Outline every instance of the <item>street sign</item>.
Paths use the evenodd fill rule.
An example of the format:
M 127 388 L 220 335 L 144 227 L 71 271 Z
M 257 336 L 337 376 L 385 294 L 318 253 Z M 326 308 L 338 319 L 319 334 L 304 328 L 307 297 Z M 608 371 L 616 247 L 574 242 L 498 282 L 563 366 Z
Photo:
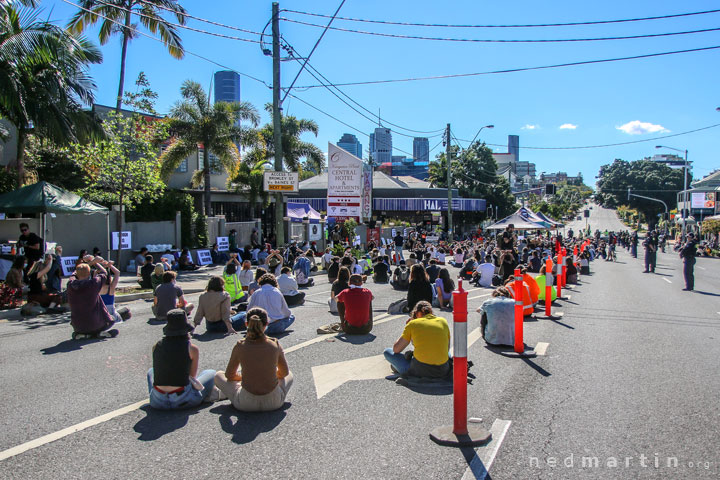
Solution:
M 266 171 L 264 173 L 264 192 L 285 192 L 289 193 L 294 192 L 298 192 L 299 188 L 299 176 L 298 172 Z

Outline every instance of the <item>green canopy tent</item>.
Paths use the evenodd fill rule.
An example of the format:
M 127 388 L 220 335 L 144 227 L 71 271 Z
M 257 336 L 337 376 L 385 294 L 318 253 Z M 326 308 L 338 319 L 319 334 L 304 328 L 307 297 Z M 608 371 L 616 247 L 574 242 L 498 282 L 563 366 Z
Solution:
M 0 212 L 7 213 L 41 213 L 42 238 L 46 241 L 46 214 L 51 213 L 58 214 L 82 214 L 105 213 L 108 221 L 109 210 L 105 207 L 87 200 L 73 193 L 46 182 L 42 181 L 35 184 L 26 186 L 16 190 L 0 195 Z

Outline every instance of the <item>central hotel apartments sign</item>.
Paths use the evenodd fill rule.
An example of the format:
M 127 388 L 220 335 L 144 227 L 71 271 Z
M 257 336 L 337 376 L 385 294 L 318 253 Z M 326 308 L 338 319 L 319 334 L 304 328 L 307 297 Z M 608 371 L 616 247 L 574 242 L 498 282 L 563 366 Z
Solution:
M 328 176 L 327 199 L 327 216 L 342 221 L 352 218 L 359 222 L 369 219 L 371 215 L 372 195 L 372 169 L 359 158 L 332 144 L 328 143 Z

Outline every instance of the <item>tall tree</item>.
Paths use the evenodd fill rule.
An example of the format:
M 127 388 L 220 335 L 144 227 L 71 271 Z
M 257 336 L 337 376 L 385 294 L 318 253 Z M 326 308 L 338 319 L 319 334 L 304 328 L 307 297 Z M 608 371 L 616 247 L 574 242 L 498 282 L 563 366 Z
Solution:
M 33 132 L 61 144 L 81 140 L 94 133 L 99 134 L 93 115 L 83 109 L 94 101 L 95 84 L 89 76 L 89 65 L 103 61 L 98 49 L 85 38 L 68 32 L 50 23 L 38 19 L 39 11 L 32 8 L 34 1 L 24 0 L 29 7 L 16 6 L 13 2 L 0 2 L 0 116 L 10 122 L 17 129 L 17 157 L 18 187 L 25 181 L 24 162 L 25 145 L 28 135 Z
M 201 169 L 197 170 L 193 176 L 192 183 L 194 187 L 204 183 L 204 215 L 211 215 L 210 191 L 211 170 L 225 170 L 232 173 L 240 160 L 240 154 L 237 145 L 254 145 L 257 141 L 257 134 L 253 128 L 241 127 L 237 125 L 239 120 L 249 121 L 255 127 L 259 121 L 259 113 L 249 102 L 218 102 L 211 105 L 208 97 L 199 83 L 187 79 L 181 87 L 182 101 L 176 104 L 171 111 L 169 125 L 173 139 L 161 157 L 163 178 L 168 178 L 178 167 L 183 160 L 197 151 L 198 146 L 203 146 L 205 158 Z M 219 160 L 219 164 L 211 166 L 210 157 L 211 153 Z
M 176 19 L 178 24 L 184 25 L 186 10 L 175 0 L 80 0 L 80 9 L 69 22 L 68 28 L 71 32 L 80 33 L 96 23 L 99 19 L 103 19 L 99 32 L 99 39 L 102 45 L 106 45 L 112 36 L 120 33 L 122 46 L 119 81 L 116 108 L 119 112 L 123 102 L 123 98 L 127 51 L 130 40 L 137 36 L 138 28 L 137 24 L 132 24 L 132 15 L 137 15 L 141 24 L 153 34 L 158 34 L 173 58 L 180 59 L 184 58 L 184 49 L 176 27 L 171 21 L 164 19 L 163 14 L 168 13 Z

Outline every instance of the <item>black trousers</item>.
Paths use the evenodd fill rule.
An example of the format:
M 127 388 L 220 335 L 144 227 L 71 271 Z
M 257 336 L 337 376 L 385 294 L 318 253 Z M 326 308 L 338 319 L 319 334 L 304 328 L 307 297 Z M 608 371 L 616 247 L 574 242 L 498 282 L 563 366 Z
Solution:
M 656 267 L 656 259 L 657 257 L 656 252 L 645 251 L 645 270 L 648 271 L 648 270 L 654 272 Z
M 303 304 L 304 302 L 305 294 L 304 292 L 300 292 L 294 295 L 284 295 L 284 297 L 288 306 L 289 307 L 298 306 Z
M 694 290 L 694 272 L 695 258 L 684 258 L 684 266 L 683 271 L 686 288 L 690 290 Z

